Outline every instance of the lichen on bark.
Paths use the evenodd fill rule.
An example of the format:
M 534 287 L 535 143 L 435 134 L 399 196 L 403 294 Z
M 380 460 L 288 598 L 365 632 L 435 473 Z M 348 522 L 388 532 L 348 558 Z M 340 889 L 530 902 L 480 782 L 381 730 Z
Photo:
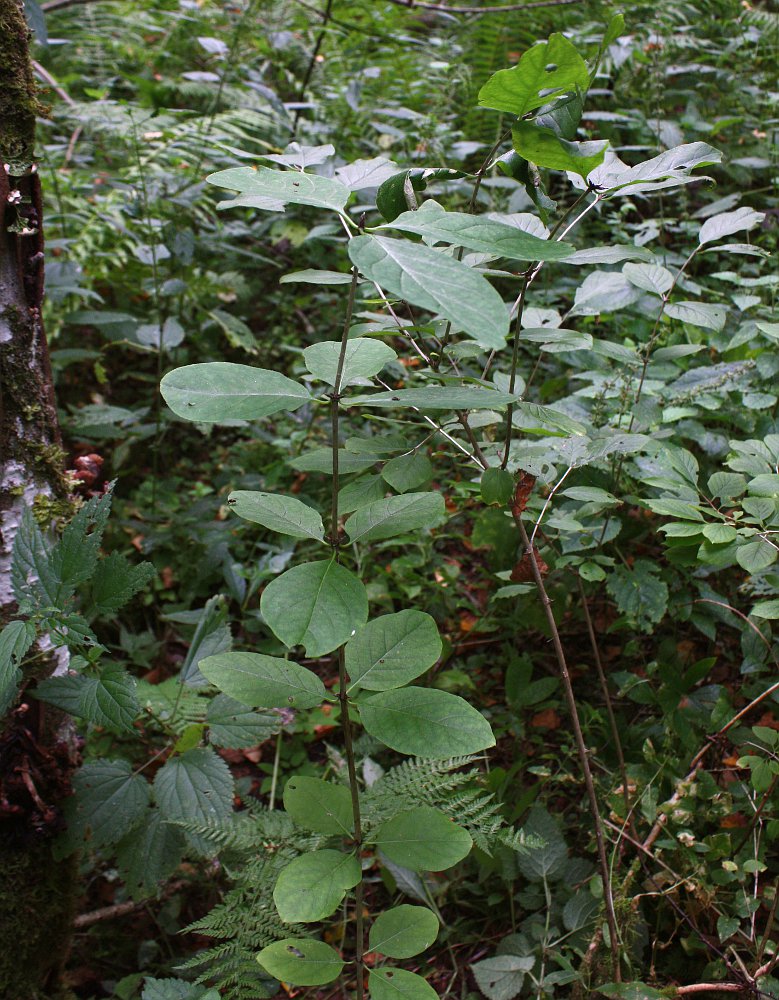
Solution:
M 29 29 L 25 18 L 22 0 L 0 0 L 0 123 L 0 158 L 11 167 L 10 173 L 17 175 L 25 172 L 33 162 L 34 152 L 36 116 L 43 110 L 37 97 L 29 51 Z

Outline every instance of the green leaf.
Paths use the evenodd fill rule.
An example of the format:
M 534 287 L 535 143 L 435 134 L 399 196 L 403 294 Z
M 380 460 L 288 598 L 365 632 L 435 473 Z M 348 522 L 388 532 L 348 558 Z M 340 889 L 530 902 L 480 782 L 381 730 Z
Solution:
M 160 385 L 161 394 L 172 411 L 179 416 L 191 421 L 216 423 L 228 420 L 255 420 L 284 410 L 293 411 L 311 400 L 310 394 L 304 386 L 277 372 L 228 362 L 213 362 L 190 365 L 176 369 L 164 376 Z
M 24 656 L 35 640 L 36 636 L 35 626 L 32 622 L 10 621 L 0 633 L 0 714 L 5 713 L 16 697 L 21 675 L 19 664 Z
M 742 206 L 734 211 L 721 213 L 708 218 L 702 225 L 699 235 L 699 245 L 703 245 L 740 231 L 750 230 L 762 222 L 765 217 L 764 213 L 756 211 L 750 207 Z
M 761 601 L 754 605 L 751 612 L 751 616 L 757 618 L 773 620 L 779 619 L 779 599 L 773 599 L 771 600 Z
M 554 98 L 568 91 L 587 90 L 589 82 L 589 75 L 584 61 L 575 48 L 563 35 L 554 32 L 547 42 L 536 45 L 526 51 L 515 67 L 498 71 L 486 82 L 479 92 L 479 106 L 506 112 L 521 117 L 549 102 Z
M 671 188 L 690 183 L 694 180 L 699 181 L 702 177 L 692 178 L 691 171 L 697 167 L 719 163 L 722 159 L 722 153 L 702 141 L 678 146 L 664 152 L 655 157 L 632 166 L 622 163 L 616 155 L 609 155 L 602 166 L 597 168 L 588 180 L 599 185 L 611 195 L 625 195 L 629 196 Z
M 210 656 L 226 652 L 231 648 L 232 638 L 229 627 L 226 623 L 227 613 L 227 602 L 220 594 L 208 599 L 202 611 L 180 672 L 180 682 L 193 686 L 204 686 L 205 680 L 199 669 L 200 662 Z
M 233 491 L 228 497 L 227 503 L 235 513 L 247 520 L 260 524 L 272 531 L 297 538 L 309 538 L 319 541 L 324 539 L 324 528 L 321 517 L 317 511 L 296 498 L 255 491 Z
M 375 618 L 360 629 L 345 646 L 345 666 L 351 682 L 350 691 L 360 688 L 381 691 L 399 687 L 414 679 L 435 664 L 441 654 L 442 644 L 435 621 L 428 614 L 412 609 Z
M 314 986 L 327 984 L 338 978 L 345 964 L 336 951 L 324 942 L 306 939 L 284 939 L 267 946 L 257 955 L 257 960 L 269 974 L 281 981 L 298 986 Z
M 371 927 L 369 937 L 369 950 L 386 956 L 398 959 L 413 957 L 426 949 L 435 941 L 439 931 L 439 918 L 427 907 L 402 904 L 380 914 Z
M 401 969 L 384 967 L 377 969 L 371 969 L 369 973 L 369 990 L 372 1000 L 437 1000 L 438 995 L 425 979 L 414 973 Z
M 381 476 L 372 475 L 361 477 L 343 487 L 338 493 L 338 507 L 339 515 L 344 515 L 384 497 L 386 488 Z
M 415 305 L 444 317 L 486 349 L 500 349 L 505 343 L 509 327 L 508 311 L 500 296 L 482 275 L 444 253 L 407 241 L 374 236 L 358 236 L 349 241 L 348 249 L 351 260 L 365 276 L 393 294 Z
M 206 718 L 210 741 L 217 746 L 232 749 L 238 749 L 258 746 L 279 732 L 282 725 L 282 720 L 278 713 L 259 713 L 251 711 L 243 704 L 224 694 L 219 694 L 209 701 Z
M 355 511 L 345 524 L 345 530 L 351 542 L 384 539 L 417 529 L 437 527 L 446 520 L 446 511 L 443 496 L 435 491 L 423 493 L 409 493 L 399 496 L 378 500 Z
M 252 207 L 272 211 L 283 211 L 286 203 L 307 205 L 342 212 L 350 195 L 349 189 L 336 180 L 319 175 L 303 173 L 296 170 L 278 170 L 262 167 L 241 167 L 223 170 L 207 176 L 206 181 L 215 186 L 240 192 L 240 196 L 232 201 L 221 203 L 219 208 Z
M 428 183 L 437 180 L 452 180 L 464 176 L 462 171 L 445 168 L 412 168 L 395 174 L 382 183 L 377 192 L 376 206 L 384 219 L 390 222 L 406 210 L 415 208 L 416 193 L 426 189 Z
M 350 791 L 344 786 L 311 777 L 296 775 L 289 779 L 284 790 L 283 800 L 285 809 L 297 825 L 305 829 L 321 833 L 350 836 L 354 830 L 353 809 Z
M 522 988 L 526 973 L 530 971 L 535 963 L 534 956 L 503 954 L 472 964 L 471 968 L 478 987 L 489 1000 L 511 1000 L 519 994 Z
M 351 285 L 352 277 L 349 272 L 339 272 L 324 270 L 304 269 L 299 271 L 287 273 L 279 279 L 279 284 L 294 283 L 307 283 L 319 285 Z
M 641 982 L 631 982 L 629 983 L 609 983 L 598 987 L 599 991 L 605 996 L 614 1000 L 663 1000 L 666 994 Z
M 584 178 L 603 162 L 608 142 L 591 141 L 583 142 L 569 141 L 558 136 L 553 130 L 528 121 L 519 121 L 512 129 L 513 149 L 525 159 L 541 167 L 573 172 Z
M 392 749 L 404 754 L 439 759 L 457 755 L 474 753 L 496 744 L 490 725 L 485 718 L 462 698 L 443 691 L 413 687 L 383 692 L 361 702 L 359 706 L 363 725 L 370 734 Z
M 201 747 L 168 759 L 154 777 L 154 798 L 166 820 L 206 823 L 219 819 L 225 819 L 231 815 L 233 806 L 233 780 L 227 764 L 209 747 Z
M 376 845 L 389 859 L 397 864 L 414 871 L 442 871 L 452 867 L 468 855 L 473 844 L 470 834 L 439 810 L 428 806 L 421 806 L 400 814 L 383 824 L 374 835 Z
M 749 480 L 747 485 L 749 493 L 754 496 L 761 497 L 779 498 L 779 474 L 775 473 L 764 473 L 756 476 Z
M 459 246 L 478 252 L 515 260 L 531 261 L 562 260 L 573 254 L 574 249 L 570 244 L 544 239 L 505 223 L 472 214 L 446 211 L 435 201 L 427 201 L 418 211 L 406 212 L 384 227 L 398 229 L 419 235 L 427 240 Z
M 625 32 L 625 19 L 623 14 L 620 12 L 613 15 L 610 19 L 605 32 L 601 45 L 604 50 Z
M 128 762 L 121 760 L 100 760 L 85 764 L 75 775 L 73 783 L 76 795 L 71 820 L 76 831 L 88 835 L 92 844 L 97 847 L 118 843 L 125 835 L 139 823 L 145 815 L 150 798 L 150 788 L 143 775 L 134 775 Z
M 152 579 L 157 575 L 153 563 L 147 562 L 134 566 L 121 553 L 113 552 L 98 562 L 91 583 L 92 600 L 97 611 L 105 615 L 114 613 L 122 607 Z
M 557 821 L 543 808 L 536 806 L 531 811 L 530 815 L 523 828 L 523 832 L 529 842 L 517 856 L 517 864 L 521 873 L 530 881 L 540 883 L 546 880 L 556 880 L 563 877 L 568 863 L 568 851 Z
M 610 575 L 607 585 L 607 590 L 617 603 L 620 613 L 634 621 L 642 631 L 648 631 L 662 619 L 667 609 L 669 594 L 667 585 L 656 575 L 657 571 L 655 564 L 645 559 L 637 559 L 632 567 L 618 566 Z
M 712 496 L 724 500 L 729 500 L 740 496 L 746 491 L 747 485 L 745 477 L 741 474 L 724 472 L 718 472 L 711 475 L 707 482 L 707 486 Z
M 347 342 L 341 381 L 339 389 L 343 389 L 356 382 L 376 375 L 390 362 L 396 359 L 396 352 L 381 341 L 364 338 L 353 338 Z M 336 341 L 323 341 L 306 348 L 303 353 L 305 364 L 311 374 L 335 387 L 341 343 Z
M 688 324 L 716 331 L 722 330 L 725 324 L 727 316 L 727 310 L 724 306 L 690 301 L 667 304 L 665 311 L 668 316 Z
M 273 580 L 264 590 L 260 605 L 265 621 L 277 637 L 289 647 L 303 644 L 307 656 L 314 658 L 331 652 L 346 641 L 359 626 L 365 623 L 368 613 L 367 593 L 361 581 L 351 572 L 331 559 L 312 562 L 292 568 Z
M 320 472 L 328 475 L 332 475 L 332 452 L 330 448 L 323 447 L 306 452 L 294 459 L 290 459 L 288 463 L 294 470 L 309 472 Z M 339 447 L 338 451 L 339 465 L 339 473 L 344 474 L 364 471 L 375 465 L 377 460 L 375 456 L 366 456 L 355 454 Z M 354 397 L 351 397 L 346 405 L 350 406 L 354 405 Z
M 674 281 L 673 276 L 668 269 L 657 264 L 639 263 L 626 263 L 622 270 L 623 275 L 629 279 L 630 283 L 643 290 L 651 292 L 661 297 L 671 289 Z
M 454 410 L 503 409 L 510 403 L 518 401 L 521 397 L 521 393 L 511 393 L 474 386 L 450 387 L 429 386 L 426 388 L 397 390 L 350 397 L 348 406 L 362 405 L 388 407 L 410 406 L 423 410 Z
M 165 821 L 158 808 L 151 807 L 129 833 L 116 846 L 117 865 L 125 885 L 134 899 L 142 899 L 156 892 L 159 886 L 173 873 L 180 863 L 185 845 L 185 838 L 181 829 L 174 824 Z
M 619 503 L 618 499 L 614 495 L 607 491 L 600 488 L 592 487 L 571 487 L 563 491 L 560 495 L 585 502 L 592 502 L 604 505 L 613 505 Z
M 749 573 L 754 574 L 774 564 L 777 560 L 779 553 L 771 543 L 761 538 L 753 538 L 736 548 L 736 559 L 739 565 Z
M 133 723 L 140 711 L 135 689 L 136 681 L 120 664 L 110 663 L 103 666 L 99 675 L 54 676 L 41 681 L 35 689 L 35 697 L 98 726 L 104 726 L 117 732 L 134 733 Z
M 381 471 L 381 477 L 395 490 L 400 494 L 427 484 L 433 476 L 433 468 L 429 459 L 423 454 L 415 452 L 414 454 L 400 456 L 385 463 Z
M 488 468 L 482 474 L 480 485 L 482 500 L 487 504 L 497 504 L 503 506 L 512 500 L 514 493 L 514 478 L 511 473 L 499 468 Z
M 639 292 L 631 282 L 622 273 L 596 270 L 588 275 L 576 291 L 573 309 L 569 310 L 569 315 L 597 315 L 601 313 L 613 313 L 632 304 L 638 300 Z
M 262 654 L 243 652 L 230 652 L 209 657 L 200 662 L 200 668 L 205 677 L 227 695 L 246 706 L 270 708 L 277 707 L 312 708 L 321 704 L 326 698 L 326 691 L 322 682 L 313 672 L 295 662 Z
M 349 889 L 353 888 L 362 878 L 360 862 L 352 855 L 334 850 L 320 850 L 297 857 L 281 871 L 272 894 L 280 917 L 284 922 L 314 922 L 330 916 L 340 904 Z

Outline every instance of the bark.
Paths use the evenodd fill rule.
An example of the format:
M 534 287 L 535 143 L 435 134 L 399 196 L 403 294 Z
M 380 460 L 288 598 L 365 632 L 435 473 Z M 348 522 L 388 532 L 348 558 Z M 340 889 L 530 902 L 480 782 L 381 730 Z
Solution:
M 29 51 L 29 36 L 21 0 L 0 0 L 0 459 L 0 628 L 17 614 L 9 574 L 14 540 L 25 508 L 31 508 L 42 523 L 69 508 L 48 352 L 41 316 L 44 271 L 40 181 L 34 163 L 35 119 L 39 110 Z M 75 740 L 67 719 L 25 696 L 23 691 L 0 721 L 0 942 L 0 996 L 21 1000 L 46 1000 L 65 996 L 58 984 L 69 943 L 75 896 L 74 860 L 57 861 L 52 854 L 52 842 L 62 827 L 61 804 L 70 793 L 70 778 L 76 763 Z M 67 669 L 67 658 L 43 642 L 37 648 L 36 676 L 47 676 Z

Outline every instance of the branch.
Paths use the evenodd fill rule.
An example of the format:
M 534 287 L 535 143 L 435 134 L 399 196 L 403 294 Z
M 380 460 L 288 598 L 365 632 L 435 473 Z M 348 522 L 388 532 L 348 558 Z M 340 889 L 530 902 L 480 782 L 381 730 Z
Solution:
M 683 996 L 706 992 L 718 992 L 741 993 L 747 992 L 752 989 L 751 985 L 745 984 L 721 983 L 700 983 L 684 986 L 675 987 L 677 996 Z
M 397 5 L 411 9 L 422 9 L 451 14 L 470 14 L 501 13 L 526 10 L 532 8 L 567 5 L 580 2 L 580 0 L 534 0 L 534 2 L 521 4 L 504 4 L 492 6 L 462 6 L 450 7 L 444 4 L 432 3 L 425 0 L 389 0 Z
M 73 925 L 75 929 L 83 929 L 96 923 L 127 915 L 143 908 L 152 902 L 161 902 L 179 890 L 185 887 L 188 883 L 182 880 L 178 880 L 167 886 L 159 898 L 149 898 L 141 900 L 123 902 L 78 915 L 74 918 Z

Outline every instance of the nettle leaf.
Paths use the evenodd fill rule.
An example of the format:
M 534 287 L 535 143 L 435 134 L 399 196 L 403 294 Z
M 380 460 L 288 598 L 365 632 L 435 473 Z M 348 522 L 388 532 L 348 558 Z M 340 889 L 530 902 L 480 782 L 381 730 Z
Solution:
M 649 292 L 662 296 L 671 289 L 674 279 L 670 271 L 664 267 L 655 264 L 637 263 L 626 263 L 622 270 L 623 275 L 635 286 Z
M 424 485 L 429 482 L 433 474 L 433 467 L 428 457 L 420 453 L 416 453 L 409 455 L 403 455 L 389 461 L 384 464 L 381 471 L 381 476 L 397 493 L 403 493 Z
M 413 610 L 408 610 L 375 618 L 360 629 L 345 646 L 345 666 L 351 682 L 349 691 L 361 688 L 379 691 L 398 688 L 419 676 L 436 663 L 441 654 L 442 644 L 434 618 L 425 613 Z
M 656 565 L 645 559 L 637 559 L 632 567 L 617 566 L 608 578 L 607 589 L 616 602 L 620 613 L 635 621 L 642 631 L 648 631 L 663 618 L 667 609 L 669 594 L 668 588 L 664 581 L 659 578 Z
M 504 346 L 509 328 L 508 310 L 497 292 L 482 275 L 444 253 L 407 241 L 374 236 L 358 236 L 349 241 L 348 249 L 350 258 L 365 276 L 393 294 L 413 304 L 444 317 L 486 349 L 497 349 Z
M 369 973 L 369 990 L 372 1000 L 437 1000 L 438 995 L 425 979 L 418 975 L 405 970 L 386 967 L 371 969 Z
M 368 610 L 367 593 L 362 582 L 351 572 L 331 559 L 312 562 L 292 568 L 273 580 L 264 590 L 260 602 L 261 611 L 268 625 L 277 637 L 289 647 L 303 644 L 307 656 L 314 658 L 331 652 L 346 641 L 367 620 Z
M 228 497 L 227 503 L 235 513 L 247 520 L 260 524 L 272 531 L 297 538 L 309 538 L 319 541 L 324 539 L 324 528 L 321 516 L 316 510 L 294 497 L 251 491 L 232 491 Z
M 157 575 L 153 563 L 147 562 L 134 566 L 121 553 L 113 552 L 98 562 L 91 583 L 92 600 L 96 610 L 101 614 L 112 614 L 122 607 L 152 579 Z
M 751 230 L 765 219 L 765 213 L 758 212 L 749 207 L 743 206 L 731 212 L 720 213 L 706 220 L 701 227 L 699 235 L 699 245 L 703 245 L 740 231 Z
M 712 304 L 689 301 L 667 303 L 665 311 L 668 316 L 686 323 L 715 331 L 723 330 L 727 317 L 727 307 Z
M 74 777 L 73 784 L 76 793 L 71 818 L 75 831 L 87 836 L 92 844 L 98 847 L 117 843 L 144 818 L 151 797 L 150 786 L 142 775 L 133 774 L 131 766 L 126 760 L 100 760 L 84 764 Z
M 170 758 L 155 775 L 153 788 L 155 800 L 164 818 L 170 820 L 206 823 L 219 819 L 225 819 L 232 814 L 233 800 L 233 778 L 225 761 L 210 747 L 200 747 Z
M 228 362 L 212 362 L 185 366 L 166 374 L 160 384 L 160 392 L 172 411 L 187 420 L 206 423 L 216 423 L 228 420 L 255 420 L 284 410 L 293 411 L 312 399 L 306 387 L 277 372 Z
M 369 937 L 369 950 L 392 958 L 401 959 L 412 957 L 427 949 L 437 938 L 440 926 L 438 917 L 427 907 L 403 904 L 380 913 L 371 927 Z
M 513 147 L 517 153 L 525 159 L 541 167 L 572 172 L 584 178 L 593 170 L 603 162 L 608 142 L 594 141 L 578 142 L 559 137 L 551 128 L 547 128 L 532 122 L 520 121 L 512 128 Z
M 534 956 L 521 956 L 507 954 L 499 955 L 470 965 L 479 989 L 490 1000 L 513 1000 L 521 991 L 526 973 L 532 970 L 535 960 Z
M 548 41 L 534 46 L 525 52 L 515 67 L 498 71 L 484 84 L 479 93 L 479 106 L 509 113 L 520 117 L 548 103 L 554 98 L 566 92 L 574 92 L 578 89 L 586 91 L 589 84 L 589 76 L 586 65 L 576 49 L 563 35 L 554 32 Z
M 176 978 L 159 979 L 151 977 L 144 977 L 144 987 L 141 1000 L 219 1000 L 218 991 Z M 199 39 L 202 43 L 205 39 Z
M 540 238 L 519 228 L 496 220 L 464 213 L 448 212 L 437 203 L 430 199 L 417 211 L 405 212 L 383 228 L 394 228 L 419 235 L 428 240 L 447 243 L 476 251 L 510 259 L 528 261 L 561 260 L 573 254 L 574 248 L 569 244 Z
M 314 922 L 330 916 L 341 903 L 348 890 L 354 887 L 362 878 L 360 862 L 355 856 L 334 850 L 320 850 L 300 856 L 287 865 L 280 873 L 272 896 L 281 919 L 287 923 L 300 922 Z
M 231 201 L 220 203 L 219 208 L 253 207 L 271 211 L 283 211 L 286 203 L 306 205 L 328 209 L 341 213 L 344 209 L 351 191 L 337 180 L 314 174 L 308 174 L 295 170 L 278 170 L 262 167 L 241 167 L 223 170 L 207 176 L 206 181 L 215 186 L 240 192 L 240 196 Z
M 109 663 L 102 667 L 99 675 L 54 676 L 41 681 L 34 690 L 36 697 L 77 717 L 118 732 L 134 733 L 133 723 L 141 710 L 136 695 L 136 681 L 120 664 Z
M 298 986 L 314 986 L 327 984 L 335 980 L 340 975 L 345 963 L 334 949 L 323 942 L 309 939 L 283 939 L 265 947 L 257 956 L 257 960 L 268 973 L 281 981 Z
M 470 834 L 439 810 L 428 806 L 421 806 L 402 813 L 382 825 L 374 835 L 375 844 L 390 860 L 413 871 L 442 871 L 452 867 L 468 855 L 473 844 Z
M 477 386 L 456 386 L 448 387 L 430 386 L 425 388 L 381 392 L 351 397 L 348 402 L 348 406 L 363 405 L 386 407 L 396 407 L 405 406 L 417 408 L 421 410 L 454 410 L 503 409 L 510 403 L 520 401 L 521 393 L 509 393 Z
M 219 694 L 209 701 L 206 718 L 210 741 L 217 746 L 232 749 L 238 749 L 258 746 L 278 733 L 282 726 L 282 720 L 279 714 L 274 712 L 264 713 L 253 712 L 243 704 L 224 694 Z
M 446 520 L 446 511 L 443 496 L 435 491 L 424 493 L 407 493 L 400 496 L 378 500 L 365 507 L 357 509 L 345 523 L 345 530 L 351 541 L 365 541 L 390 538 L 411 530 L 437 527 Z
M 350 836 L 354 830 L 353 805 L 349 788 L 316 778 L 298 775 L 290 779 L 286 785 L 283 798 L 285 809 L 297 825 L 316 832 L 346 836 Z
M 486 719 L 462 698 L 443 691 L 412 686 L 383 692 L 361 702 L 359 706 L 362 723 L 368 732 L 387 746 L 401 753 L 435 759 L 444 759 L 451 756 L 474 753 L 495 745 L 495 738 Z
M 231 652 L 209 657 L 200 662 L 200 668 L 205 677 L 227 695 L 244 705 L 254 707 L 289 707 L 302 709 L 317 707 L 326 699 L 327 693 L 321 680 L 311 671 L 295 662 L 262 654 L 243 652 Z
M 135 899 L 145 898 L 154 893 L 162 882 L 170 876 L 180 863 L 185 845 L 185 837 L 182 830 L 176 825 L 165 821 L 159 809 L 151 806 L 145 812 L 140 822 L 117 844 L 116 851 L 118 868 L 127 888 Z
M 22 674 L 19 669 L 19 665 L 22 659 L 37 637 L 33 622 L 11 621 L 0 632 L 0 713 L 4 713 L 15 699 Z
M 363 338 L 354 338 L 347 341 L 343 369 L 339 388 L 342 389 L 357 381 L 377 375 L 388 363 L 396 359 L 397 355 L 393 349 L 380 341 Z M 307 369 L 311 374 L 335 387 L 341 343 L 334 341 L 323 341 L 304 349 L 303 356 Z

